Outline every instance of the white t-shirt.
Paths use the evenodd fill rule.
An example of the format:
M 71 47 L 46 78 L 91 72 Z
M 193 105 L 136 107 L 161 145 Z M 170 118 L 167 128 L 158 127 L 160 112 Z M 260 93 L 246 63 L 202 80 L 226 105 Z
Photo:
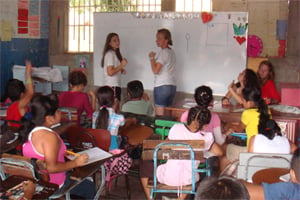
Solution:
M 159 73 L 155 75 L 155 77 L 154 86 L 156 87 L 164 85 L 176 85 L 175 79 L 175 75 L 176 57 L 175 53 L 172 49 L 168 48 L 164 48 L 166 49 L 162 49 L 158 54 L 155 61 L 162 64 L 162 67 Z
M 115 86 L 121 87 L 121 72 L 119 72 L 111 76 L 108 75 L 107 71 L 107 67 L 109 66 L 113 66 L 114 68 L 119 66 L 120 64 L 120 62 L 116 55 L 116 54 L 113 50 L 109 50 L 105 55 L 104 60 L 104 85 Z
M 289 154 L 290 152 L 290 144 L 288 140 L 285 136 L 276 136 L 271 140 L 269 139 L 265 136 L 261 134 L 257 134 L 255 137 L 253 145 L 253 152 L 258 153 L 276 153 Z

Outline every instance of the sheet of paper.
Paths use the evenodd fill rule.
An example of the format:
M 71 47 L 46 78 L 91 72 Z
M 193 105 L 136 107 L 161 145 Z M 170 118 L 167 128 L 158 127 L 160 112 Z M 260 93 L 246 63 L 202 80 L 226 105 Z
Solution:
M 89 157 L 89 159 L 87 163 L 86 164 L 86 165 L 94 162 L 102 160 L 107 158 L 112 157 L 112 154 L 101 149 L 97 147 L 95 147 L 93 148 L 79 152 L 76 153 L 81 154 L 87 153 Z M 76 157 L 77 156 L 69 155 L 66 157 L 71 160 L 74 160 Z
M 4 41 L 11 41 L 12 39 L 12 26 L 11 22 L 2 20 L 1 23 L 1 40 Z

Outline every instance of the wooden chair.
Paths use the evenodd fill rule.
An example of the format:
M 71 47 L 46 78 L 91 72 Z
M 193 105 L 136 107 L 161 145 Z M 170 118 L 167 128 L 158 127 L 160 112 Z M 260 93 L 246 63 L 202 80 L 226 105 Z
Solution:
M 292 158 L 292 154 L 280 154 L 260 153 L 240 153 L 239 159 L 239 163 L 237 171 L 237 178 L 246 180 L 247 181 L 252 182 L 252 177 L 255 172 L 260 170 L 262 169 L 274 167 L 280 168 L 284 168 L 289 169 L 290 167 L 290 162 Z
M 68 134 L 70 134 L 71 138 L 69 138 L 70 140 L 71 147 L 78 151 L 79 151 L 91 148 L 96 146 L 106 151 L 109 151 L 110 146 L 111 136 L 109 131 L 104 129 L 98 129 L 86 128 L 78 127 L 77 130 L 73 130 L 77 128 L 76 127 L 72 127 L 74 128 L 68 130 Z M 106 197 L 111 196 L 110 192 L 110 188 L 112 181 L 117 179 L 117 178 L 121 176 L 122 175 L 118 175 L 116 176 L 112 176 L 109 181 L 105 181 Z M 127 174 L 125 174 L 127 198 L 130 199 L 130 194 L 129 179 Z M 122 152 L 121 154 L 115 155 L 113 156 L 115 157 L 122 156 Z M 74 131 L 76 132 L 74 135 Z
M 151 189 L 150 199 L 152 199 L 155 193 L 178 193 L 178 187 L 164 185 L 158 183 L 156 175 L 158 160 L 166 160 L 170 159 L 185 160 L 191 160 L 192 176 L 192 184 L 187 186 L 183 186 L 182 193 L 192 194 L 196 194 L 196 182 L 194 178 L 196 173 L 202 172 L 206 174 L 206 176 L 210 176 L 211 171 L 207 162 L 205 169 L 196 169 L 194 164 L 195 160 L 204 160 L 204 152 L 200 149 L 204 148 L 204 140 L 145 140 L 143 144 L 143 160 L 152 160 L 153 158 L 154 164 L 154 170 L 153 185 L 148 183 L 148 185 Z M 205 159 L 205 163 L 206 161 L 209 159 Z
M 74 107 L 59 107 L 59 109 L 61 112 L 61 121 L 70 121 L 75 122 L 79 124 L 79 122 L 78 109 Z
M 23 176 L 31 179 L 38 180 L 49 181 L 49 177 L 44 162 L 40 160 L 34 160 L 28 157 L 23 157 L 25 156 L 11 154 L 3 153 L 1 156 L 0 162 L 1 166 L 0 167 L 0 171 L 1 179 L 4 180 L 9 176 L 14 175 L 19 176 Z

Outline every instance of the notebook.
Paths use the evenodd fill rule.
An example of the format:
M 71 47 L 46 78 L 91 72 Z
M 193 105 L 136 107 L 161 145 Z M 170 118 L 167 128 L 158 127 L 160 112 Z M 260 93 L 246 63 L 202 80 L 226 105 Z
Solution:
M 98 147 L 94 147 L 90 149 L 89 149 L 79 152 L 76 153 L 78 154 L 82 154 L 87 153 L 89 157 L 89 159 L 87 163 L 84 165 L 87 165 L 91 163 L 95 162 L 109 158 L 113 156 L 112 154 L 103 150 Z M 69 160 L 73 160 L 77 157 L 74 155 L 70 155 L 70 154 L 66 156 Z

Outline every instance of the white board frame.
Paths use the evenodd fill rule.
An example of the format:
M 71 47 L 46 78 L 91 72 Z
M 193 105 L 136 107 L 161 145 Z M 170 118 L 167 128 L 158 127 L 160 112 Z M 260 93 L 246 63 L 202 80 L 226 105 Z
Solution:
M 177 91 L 192 93 L 197 86 L 205 84 L 209 86 L 213 89 L 214 95 L 224 95 L 230 82 L 235 79 L 242 70 L 246 68 L 246 63 L 247 59 L 246 52 L 246 41 L 240 45 L 235 38 L 235 33 L 233 27 L 233 23 L 239 25 L 248 23 L 248 12 L 213 12 L 213 19 L 207 23 L 203 23 L 200 13 L 184 13 L 184 14 L 168 12 L 159 14 L 149 13 L 142 18 L 140 13 L 94 13 L 94 50 L 93 63 L 94 85 L 100 86 L 103 85 L 103 69 L 100 65 L 101 61 L 103 48 L 107 34 L 111 32 L 115 32 L 119 34 L 121 44 L 120 49 L 123 56 L 129 61 L 126 67 L 127 74 L 122 76 L 121 87 L 125 87 L 129 81 L 138 79 L 142 81 L 145 89 L 153 90 L 154 76 L 152 72 L 148 55 L 150 51 L 158 52 L 160 49 L 156 47 L 156 31 L 161 28 L 166 28 L 170 30 L 172 35 L 174 44 L 172 47 L 176 54 L 177 64 L 176 69 Z M 247 40 L 247 30 L 242 36 Z M 188 33 L 190 37 L 187 41 Z

